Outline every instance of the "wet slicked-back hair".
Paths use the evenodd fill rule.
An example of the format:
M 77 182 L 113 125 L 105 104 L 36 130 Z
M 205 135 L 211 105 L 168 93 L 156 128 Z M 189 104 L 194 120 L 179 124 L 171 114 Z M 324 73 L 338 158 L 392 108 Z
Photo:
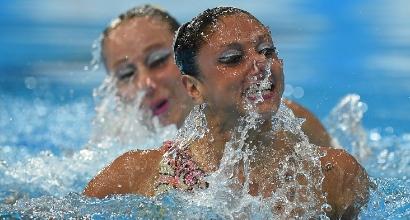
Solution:
M 121 14 L 118 17 L 112 21 L 110 23 L 106 28 L 103 33 L 104 36 L 108 35 L 109 32 L 114 29 L 120 24 L 124 21 L 129 20 L 136 17 L 146 17 L 157 18 L 167 23 L 169 26 L 171 32 L 175 32 L 178 28 L 180 25 L 175 18 L 171 16 L 168 12 L 157 7 L 148 4 L 144 4 L 146 5 L 143 5 L 132 8 Z
M 121 14 L 115 19 L 111 21 L 109 25 L 107 26 L 103 32 L 100 44 L 102 49 L 101 53 L 104 63 L 105 63 L 104 53 L 103 48 L 104 40 L 110 32 L 120 25 L 123 22 L 134 18 L 141 17 L 147 17 L 157 19 L 164 22 L 168 24 L 170 32 L 172 33 L 176 32 L 180 25 L 175 18 L 166 11 L 154 6 L 147 4 L 143 5 L 132 8 Z
M 190 75 L 197 78 L 200 72 L 198 65 L 196 61 L 196 57 L 200 48 L 204 42 L 205 33 L 208 27 L 217 23 L 218 19 L 222 16 L 237 14 L 245 14 L 259 23 L 263 26 L 263 25 L 260 21 L 247 11 L 238 8 L 232 7 L 215 7 L 217 8 L 208 9 L 204 11 L 196 17 L 191 20 L 191 21 L 184 24 L 179 28 L 176 34 L 173 45 L 175 57 L 175 61 L 178 67 L 183 75 Z

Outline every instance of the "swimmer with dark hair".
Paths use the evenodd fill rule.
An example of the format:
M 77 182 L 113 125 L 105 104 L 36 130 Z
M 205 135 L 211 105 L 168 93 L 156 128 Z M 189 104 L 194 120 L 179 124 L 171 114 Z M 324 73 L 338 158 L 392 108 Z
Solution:
M 288 110 L 292 110 L 298 118 L 301 114 L 311 115 L 306 111 L 299 109 L 291 102 L 282 102 L 284 84 L 283 61 L 279 59 L 269 31 L 261 22 L 247 11 L 231 7 L 219 7 L 206 10 L 191 21 L 181 26 L 176 35 L 174 45 L 175 61 L 181 72 L 183 85 L 194 103 L 200 106 L 207 123 L 208 132 L 194 140 L 184 140 L 168 141 L 158 150 L 128 152 L 118 158 L 92 179 L 84 191 L 84 195 L 101 198 L 109 195 L 133 193 L 142 195 L 151 196 L 170 190 L 195 191 L 211 187 L 212 182 L 207 182 L 207 177 L 212 176 L 227 160 L 222 160 L 227 147 L 243 146 L 252 151 L 248 158 L 242 157 L 234 165 L 233 175 L 225 178 L 238 180 L 231 186 L 233 190 L 243 187 L 248 187 L 243 191 L 253 196 L 263 198 L 272 205 L 271 213 L 279 218 L 316 218 L 324 214 L 333 219 L 348 219 L 357 218 L 360 208 L 367 203 L 369 192 L 369 182 L 367 174 L 354 157 L 343 150 L 331 148 L 329 138 L 322 126 L 312 126 L 307 130 L 303 127 L 310 124 L 308 119 L 298 131 L 297 124 L 286 128 L 288 121 L 297 120 Z M 239 142 L 231 142 L 233 137 L 244 130 L 243 121 L 249 117 L 251 111 L 257 119 Z M 283 114 L 288 114 L 289 120 L 282 120 Z M 314 139 L 311 134 L 327 137 Z

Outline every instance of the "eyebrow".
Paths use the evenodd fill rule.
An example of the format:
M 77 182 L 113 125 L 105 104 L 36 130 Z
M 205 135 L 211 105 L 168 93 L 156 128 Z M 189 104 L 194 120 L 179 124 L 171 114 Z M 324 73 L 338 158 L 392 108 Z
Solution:
M 154 43 L 150 45 L 142 51 L 144 52 L 142 53 L 149 53 L 158 48 L 162 48 L 160 47 L 166 48 L 166 46 L 161 43 L 157 42 L 155 43 Z M 120 59 L 115 62 L 114 61 L 113 67 L 116 68 L 117 68 L 118 65 L 125 63 L 128 59 L 127 55 L 126 57 L 124 57 Z
M 261 34 L 256 37 L 250 40 L 252 41 L 249 42 L 259 44 L 261 42 L 265 40 L 269 40 L 271 43 L 272 39 L 269 35 L 270 34 Z M 237 48 L 241 48 L 240 42 L 235 41 L 233 42 L 225 42 L 220 45 L 220 48 L 227 47 Z
M 262 34 L 264 35 L 258 35 L 256 40 L 252 41 L 254 42 L 258 44 L 259 44 L 264 41 L 267 40 L 271 42 L 272 40 L 270 36 L 266 34 Z
M 236 42 L 233 42 L 229 43 L 221 45 L 221 47 L 227 47 L 231 49 L 243 49 L 242 45 L 240 43 Z
M 170 47 L 165 46 L 163 43 L 156 42 L 158 43 L 154 43 L 148 46 L 148 47 L 144 49 L 143 53 L 151 53 L 157 49 L 164 48 L 172 48 Z
M 155 47 L 153 48 L 146 53 L 149 53 L 145 56 L 144 63 L 144 64 L 148 64 L 149 58 L 151 58 L 152 54 L 155 52 L 166 50 L 167 54 L 167 56 L 171 54 L 172 53 L 172 49 L 171 49 L 167 47 Z

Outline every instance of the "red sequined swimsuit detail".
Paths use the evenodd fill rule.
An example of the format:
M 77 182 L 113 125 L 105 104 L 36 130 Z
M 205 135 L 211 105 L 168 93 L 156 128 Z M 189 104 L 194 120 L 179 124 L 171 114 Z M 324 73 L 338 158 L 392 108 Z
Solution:
M 160 163 L 160 168 L 159 177 L 156 186 L 156 193 L 158 194 L 169 190 L 170 189 L 177 189 L 185 191 L 191 191 L 197 188 L 203 189 L 208 187 L 208 183 L 205 181 L 204 177 L 206 176 L 204 171 L 198 167 L 190 155 L 188 149 L 181 149 L 176 146 L 172 141 L 165 141 L 161 149 L 163 151 L 165 151 L 163 158 Z

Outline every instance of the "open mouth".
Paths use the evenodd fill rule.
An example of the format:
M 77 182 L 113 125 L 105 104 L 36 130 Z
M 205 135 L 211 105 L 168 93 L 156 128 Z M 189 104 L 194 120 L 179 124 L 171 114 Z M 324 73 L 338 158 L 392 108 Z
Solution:
M 264 80 L 254 83 L 252 83 L 249 88 L 247 88 L 243 94 L 248 100 L 253 101 L 263 101 L 272 98 L 274 95 L 274 91 L 275 85 L 273 81 L 274 80 Z
M 170 104 L 168 100 L 169 99 L 163 99 L 159 101 L 154 103 L 155 104 L 151 105 L 151 109 L 154 116 L 157 116 L 162 114 L 168 111 Z

